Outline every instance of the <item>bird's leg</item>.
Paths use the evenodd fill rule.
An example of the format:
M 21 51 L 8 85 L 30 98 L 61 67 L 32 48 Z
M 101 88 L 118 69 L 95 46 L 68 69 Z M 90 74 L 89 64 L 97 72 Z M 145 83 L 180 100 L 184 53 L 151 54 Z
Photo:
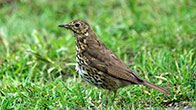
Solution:
M 111 90 L 106 90 L 106 94 L 105 98 L 107 101 L 107 98 Z
M 117 92 L 117 90 L 115 90 L 114 92 L 113 101 L 115 99 Z

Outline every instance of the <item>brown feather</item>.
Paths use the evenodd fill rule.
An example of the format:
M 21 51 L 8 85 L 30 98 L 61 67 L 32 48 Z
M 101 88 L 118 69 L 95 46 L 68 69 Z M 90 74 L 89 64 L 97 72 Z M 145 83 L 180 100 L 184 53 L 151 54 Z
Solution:
M 150 87 L 159 91 L 165 94 L 169 94 L 170 92 L 170 91 L 165 89 L 162 87 L 160 87 L 154 84 L 147 81 L 144 81 L 142 84 L 146 86 Z
M 93 40 L 89 40 L 87 37 L 87 41 L 88 47 L 83 54 L 88 58 L 91 63 L 90 64 L 91 66 L 98 69 L 103 72 L 108 74 L 109 75 L 118 79 L 119 79 L 131 82 L 132 83 L 139 84 L 144 81 L 134 72 L 128 68 L 124 62 L 120 59 L 111 51 L 97 38 L 99 37 L 95 37 Z M 97 50 L 100 50 L 98 53 Z M 92 35 L 95 36 L 97 35 Z

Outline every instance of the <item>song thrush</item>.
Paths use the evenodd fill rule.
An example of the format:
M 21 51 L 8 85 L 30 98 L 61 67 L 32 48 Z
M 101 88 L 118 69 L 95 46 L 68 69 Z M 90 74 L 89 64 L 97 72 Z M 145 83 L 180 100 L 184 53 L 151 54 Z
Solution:
M 126 86 L 132 84 L 139 84 L 147 86 L 157 90 L 167 95 L 170 91 L 158 86 L 151 83 L 147 81 L 142 79 L 121 60 L 109 49 L 105 46 L 103 42 L 101 42 L 97 36 L 88 23 L 82 20 L 78 19 L 77 20 L 73 20 L 67 24 L 60 24 L 59 27 L 63 27 L 71 30 L 75 39 L 76 47 L 76 59 L 77 63 L 75 68 L 77 73 L 86 81 L 100 88 L 106 89 L 107 92 L 105 97 L 109 96 L 110 90 L 114 92 L 113 100 L 115 98 L 117 91 L 118 88 Z

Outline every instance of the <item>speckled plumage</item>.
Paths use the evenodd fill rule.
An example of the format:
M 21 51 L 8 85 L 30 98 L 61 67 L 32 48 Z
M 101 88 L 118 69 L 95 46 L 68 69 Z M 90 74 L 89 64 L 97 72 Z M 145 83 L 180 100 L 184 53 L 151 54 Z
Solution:
M 118 86 L 118 81 L 116 80 L 112 77 L 106 74 L 104 74 L 104 72 L 98 70 L 97 68 L 90 66 L 90 62 L 91 63 L 87 57 L 89 57 L 88 53 L 84 51 L 86 50 L 88 46 L 87 47 L 88 38 L 85 38 L 89 35 L 87 31 L 84 36 L 77 35 L 73 35 L 78 37 L 75 38 L 76 42 L 76 62 L 77 60 L 76 67 L 76 71 L 83 79 L 91 84 L 92 84 L 100 88 L 112 90 L 116 90 Z M 82 39 L 77 39 L 77 38 L 81 38 Z M 105 80 L 106 78 L 107 80 L 107 81 Z

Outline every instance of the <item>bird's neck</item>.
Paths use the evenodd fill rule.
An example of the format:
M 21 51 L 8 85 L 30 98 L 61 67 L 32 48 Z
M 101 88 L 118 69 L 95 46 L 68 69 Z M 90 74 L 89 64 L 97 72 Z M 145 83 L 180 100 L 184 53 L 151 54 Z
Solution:
M 74 34 L 75 41 L 76 45 L 76 54 L 80 54 L 84 51 L 86 50 L 87 46 L 87 38 L 88 36 L 76 34 Z
M 74 35 L 76 46 L 76 51 L 77 53 L 75 54 L 79 54 L 85 51 L 88 47 L 87 45 L 93 43 L 92 41 L 97 40 L 95 39 L 99 39 L 98 38 L 92 29 L 89 29 L 86 33 L 82 34 L 79 34 L 73 33 Z

